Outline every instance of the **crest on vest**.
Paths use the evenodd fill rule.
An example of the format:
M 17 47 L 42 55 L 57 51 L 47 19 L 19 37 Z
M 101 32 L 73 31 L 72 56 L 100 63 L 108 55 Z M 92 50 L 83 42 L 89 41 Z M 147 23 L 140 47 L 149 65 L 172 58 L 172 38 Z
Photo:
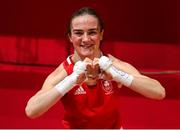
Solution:
M 114 91 L 113 90 L 113 86 L 111 82 L 111 81 L 106 80 L 102 80 L 101 83 L 102 83 L 102 87 L 106 95 L 112 94 Z

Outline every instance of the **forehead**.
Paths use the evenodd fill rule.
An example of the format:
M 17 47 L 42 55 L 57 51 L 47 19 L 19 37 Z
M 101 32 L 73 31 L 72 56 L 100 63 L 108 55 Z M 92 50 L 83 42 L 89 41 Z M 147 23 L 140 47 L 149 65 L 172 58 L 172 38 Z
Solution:
M 91 15 L 85 14 L 87 15 L 78 16 L 73 19 L 72 22 L 71 27 L 72 25 L 72 29 L 83 29 L 84 30 L 85 29 L 98 28 L 98 24 L 99 26 L 97 18 Z

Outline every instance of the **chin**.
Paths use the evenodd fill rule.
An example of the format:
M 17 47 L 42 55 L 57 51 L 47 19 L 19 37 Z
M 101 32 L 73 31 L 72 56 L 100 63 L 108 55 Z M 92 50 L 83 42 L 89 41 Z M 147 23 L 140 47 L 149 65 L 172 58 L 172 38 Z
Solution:
M 91 59 L 94 55 L 94 53 L 81 53 L 82 58 L 83 57 L 87 57 Z
M 86 55 L 92 55 L 93 54 L 95 50 L 93 48 L 89 49 L 82 49 L 82 47 L 79 51 L 81 54 Z

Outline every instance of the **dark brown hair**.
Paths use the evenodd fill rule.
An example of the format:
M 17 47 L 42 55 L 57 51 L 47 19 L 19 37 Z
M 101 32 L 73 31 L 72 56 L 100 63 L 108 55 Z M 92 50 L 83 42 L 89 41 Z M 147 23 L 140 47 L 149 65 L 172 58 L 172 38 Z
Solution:
M 94 16 L 96 18 L 97 18 L 100 28 L 100 32 L 101 31 L 104 29 L 104 25 L 102 19 L 101 18 L 97 13 L 95 9 L 88 7 L 84 7 L 78 10 L 73 13 L 70 19 L 70 21 L 68 25 L 68 27 L 67 34 L 71 35 L 71 28 L 72 20 L 77 17 L 80 16 L 86 15 L 86 14 Z

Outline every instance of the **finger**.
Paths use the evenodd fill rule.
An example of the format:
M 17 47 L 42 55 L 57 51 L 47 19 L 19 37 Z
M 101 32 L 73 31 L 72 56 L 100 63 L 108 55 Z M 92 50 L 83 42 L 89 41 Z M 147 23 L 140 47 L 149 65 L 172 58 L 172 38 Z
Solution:
M 88 64 L 86 67 L 87 73 L 89 73 L 93 71 L 93 69 L 92 65 Z
M 84 62 L 89 63 L 93 64 L 92 63 L 92 60 L 86 57 L 84 60 Z
M 94 58 L 93 63 L 94 66 L 98 64 L 99 64 L 99 58 Z
M 81 84 L 86 78 L 85 74 L 83 73 L 84 74 L 80 74 L 77 79 L 76 83 L 79 84 Z
M 93 78 L 94 76 L 94 70 L 92 65 L 87 65 L 87 66 L 86 70 L 87 68 L 86 76 L 89 77 Z
M 98 75 L 100 72 L 100 68 L 99 64 L 95 64 L 97 65 L 94 65 L 94 70 Z

